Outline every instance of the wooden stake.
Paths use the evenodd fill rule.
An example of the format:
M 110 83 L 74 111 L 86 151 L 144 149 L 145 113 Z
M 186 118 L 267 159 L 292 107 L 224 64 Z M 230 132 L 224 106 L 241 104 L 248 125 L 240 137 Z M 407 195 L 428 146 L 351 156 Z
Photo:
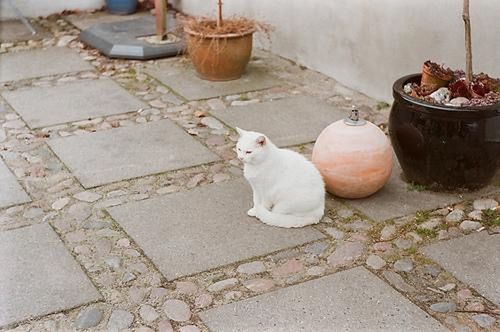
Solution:
M 157 38 L 159 41 L 163 40 L 166 35 L 166 0 L 155 0 L 155 5 L 156 27 L 156 34 Z
M 466 72 L 466 82 L 468 87 L 472 81 L 473 77 L 472 62 L 472 55 L 471 34 L 471 30 L 469 10 L 469 0 L 463 0 L 463 12 L 462 17 L 464 22 L 465 32 L 465 38 Z
M 217 13 L 217 27 L 221 27 L 223 23 L 222 12 L 222 0 L 218 0 Z

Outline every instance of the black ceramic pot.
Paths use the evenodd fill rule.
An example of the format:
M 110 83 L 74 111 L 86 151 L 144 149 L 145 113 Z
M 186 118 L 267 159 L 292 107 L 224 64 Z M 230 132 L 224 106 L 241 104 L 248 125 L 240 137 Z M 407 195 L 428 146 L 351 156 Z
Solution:
M 479 107 L 461 108 L 431 104 L 409 96 L 403 90 L 404 85 L 411 82 L 420 83 L 421 74 L 414 74 L 398 79 L 393 86 L 394 101 L 391 111 L 389 121 L 389 132 L 392 144 L 407 181 L 424 185 L 434 190 L 452 190 L 461 189 L 474 190 L 487 185 L 495 174 L 500 157 L 500 104 L 486 107 Z

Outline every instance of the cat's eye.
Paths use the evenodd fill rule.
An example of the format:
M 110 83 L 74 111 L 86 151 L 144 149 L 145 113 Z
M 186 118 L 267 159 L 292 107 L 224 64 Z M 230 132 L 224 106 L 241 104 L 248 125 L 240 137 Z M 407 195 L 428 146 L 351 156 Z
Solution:
M 249 154 L 253 151 L 246 151 L 246 154 Z

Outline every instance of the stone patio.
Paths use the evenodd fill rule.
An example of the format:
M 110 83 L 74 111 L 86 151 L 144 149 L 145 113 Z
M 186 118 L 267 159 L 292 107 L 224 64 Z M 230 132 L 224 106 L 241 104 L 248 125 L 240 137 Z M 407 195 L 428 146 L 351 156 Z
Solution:
M 1 159 L 0 161 L 0 183 L 2 184 L 0 187 L 0 208 L 4 208 L 12 205 L 26 203 L 32 201 L 27 194 L 17 181 L 15 177 L 7 167 Z
M 45 32 L 37 23 L 31 23 L 37 34 L 32 35 L 30 30 L 19 20 L 8 20 L 3 22 L 2 23 L 2 29 L 0 29 L 0 42 L 4 43 L 7 42 L 14 42 L 32 40 L 40 40 L 51 36 Z
M 210 330 L 223 332 L 266 331 L 280 332 L 295 331 L 328 331 L 334 328 L 339 331 L 447 331 L 439 323 L 363 267 L 359 267 L 345 271 L 266 294 L 257 296 L 250 299 L 202 312 L 200 316 Z
M 251 63 L 242 78 L 236 81 L 224 82 L 211 82 L 200 79 L 192 68 L 187 69 L 183 68 L 173 68 L 170 66 L 155 66 L 147 69 L 146 72 L 187 100 L 199 100 L 213 98 L 221 96 L 231 95 L 265 89 L 276 86 L 282 85 L 285 83 L 270 75 L 263 67 L 255 63 Z
M 244 106 L 233 106 L 228 109 L 212 111 L 212 114 L 233 128 L 238 127 L 249 130 L 265 133 L 277 146 L 290 146 L 312 142 L 316 139 L 323 129 L 331 123 L 344 118 L 346 115 L 345 111 L 337 109 L 328 104 L 324 101 L 307 96 L 287 98 L 261 103 L 256 103 Z
M 20 80 L 80 71 L 93 69 L 93 67 L 78 56 L 78 54 L 68 48 L 56 47 L 45 49 L 38 49 L 27 52 L 28 51 L 0 54 L 0 82 L 4 82 Z
M 51 148 L 62 160 L 85 188 L 90 188 L 105 184 L 128 179 L 211 162 L 218 160 L 217 156 L 180 129 L 169 120 L 165 120 L 132 127 L 126 127 L 90 134 L 86 136 L 76 136 L 51 140 L 47 142 Z
M 182 331 L 323 331 L 327 330 L 442 331 L 500 331 L 498 282 L 500 265 L 496 252 L 500 250 L 499 177 L 489 187 L 474 193 L 434 193 L 403 181 L 397 162 L 389 183 L 377 194 L 362 200 L 344 200 L 328 195 L 325 216 L 319 224 L 301 229 L 270 228 L 245 214 L 252 203 L 250 188 L 242 176 L 242 166 L 233 151 L 237 137 L 234 126 L 265 132 L 279 146 L 286 146 L 310 158 L 314 139 L 325 126 L 347 115 L 352 105 L 358 106 L 363 117 L 386 130 L 389 108 L 327 77 L 255 48 L 246 76 L 234 82 L 208 83 L 197 78 L 189 62 L 181 57 L 144 62 L 109 59 L 78 40 L 79 30 L 92 24 L 133 18 L 96 13 L 35 20 L 48 38 L 0 43 L 0 266 L 0 316 L 0 331 Z M 0 21 L 1 32 L 16 35 L 16 29 Z
M 248 185 L 243 180 L 221 184 L 214 184 L 191 190 L 143 201 L 130 203 L 119 207 L 114 207 L 109 210 L 111 215 L 146 253 L 165 276 L 169 280 L 201 272 L 299 245 L 323 238 L 321 233 L 311 228 L 292 230 L 271 228 L 246 215 L 246 211 L 252 206 L 252 195 Z
M 481 294 L 490 300 L 498 306 L 500 305 L 500 289 L 498 282 L 500 279 L 500 257 L 494 253 L 500 252 L 500 234 L 492 235 L 488 235 L 485 231 L 477 234 L 472 234 L 461 238 L 435 244 L 423 248 L 423 252 L 429 257 L 440 264 L 457 278 L 463 282 L 472 286 Z
M 104 116 L 132 112 L 145 107 L 145 104 L 129 94 L 122 88 L 111 80 L 106 79 L 68 83 L 49 87 L 35 87 L 27 89 L 23 89 L 2 93 L 5 100 L 19 113 L 30 128 L 38 128 L 82 120 L 88 120 Z
M 0 326 L 77 307 L 102 299 L 100 295 L 56 234 L 48 224 L 41 224 L 0 233 L 0 263 L 3 268 L 0 271 L 0 291 L 2 295 L 2 305 L 0 309 Z

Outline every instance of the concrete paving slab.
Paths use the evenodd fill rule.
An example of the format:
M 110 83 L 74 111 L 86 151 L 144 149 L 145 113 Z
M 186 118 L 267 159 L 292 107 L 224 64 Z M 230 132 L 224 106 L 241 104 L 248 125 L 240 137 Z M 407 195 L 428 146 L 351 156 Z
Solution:
M 50 36 L 42 27 L 35 22 L 30 22 L 37 33 L 34 36 L 31 32 L 20 20 L 5 20 L 0 22 L 0 42 L 4 43 L 7 42 L 15 42 L 31 40 L 40 40 L 46 38 Z
M 284 82 L 269 74 L 267 70 L 261 66 L 250 63 L 245 74 L 240 79 L 224 82 L 213 82 L 200 79 L 196 74 L 193 68 L 175 68 L 167 64 L 160 64 L 147 68 L 146 72 L 170 88 L 183 97 L 188 100 L 199 100 L 265 89 L 285 84 Z
M 30 198 L 18 182 L 16 178 L 7 167 L 0 158 L 0 208 L 8 207 L 8 206 L 30 202 L 31 200 Z
M 76 307 L 91 302 L 100 300 L 101 296 L 65 247 L 57 235 L 48 224 L 40 224 L 0 233 L 0 295 L 0 327 L 28 319 L 45 315 L 51 313 Z
M 97 132 L 86 135 L 61 138 L 47 141 L 49 145 L 85 188 L 90 188 L 109 183 L 168 171 L 216 161 L 221 159 L 169 120 L 160 121 Z
M 293 229 L 284 229 L 267 226 L 256 219 L 248 217 L 246 211 L 252 206 L 252 197 L 249 185 L 242 179 L 228 182 L 208 185 L 191 190 L 163 196 L 108 209 L 111 215 L 137 243 L 165 276 L 169 280 L 197 273 L 243 260 L 316 240 L 325 237 L 313 228 Z
M 98 80 L 73 82 L 51 87 L 36 87 L 11 91 L 7 91 L 1 94 L 7 101 L 23 118 L 31 128 L 37 128 L 81 120 L 135 111 L 147 106 L 110 79 L 100 79 Z
M 319 99 L 307 96 L 301 96 L 260 103 L 252 104 L 245 106 L 237 106 L 223 110 L 211 111 L 213 115 L 232 127 L 239 127 L 246 130 L 251 130 L 261 132 L 265 134 L 278 146 L 290 146 L 315 141 L 323 129 L 333 122 L 345 118 L 348 114 L 343 111 L 336 108 Z
M 402 171 L 395 156 L 394 158 L 394 167 L 390 178 L 387 184 L 378 192 L 367 198 L 352 200 L 342 200 L 346 204 L 357 209 L 370 218 L 379 222 L 394 218 L 411 214 L 421 210 L 432 210 L 462 201 L 464 199 L 457 194 L 451 194 L 439 193 L 428 191 L 420 191 L 412 190 L 410 186 L 401 177 Z
M 500 305 L 500 289 L 499 285 L 500 275 L 500 241 L 500 234 L 489 235 L 484 230 L 483 232 L 472 234 L 459 238 L 447 241 L 443 241 L 433 244 L 422 249 L 423 253 L 438 263 L 458 279 L 474 288 L 482 295 L 494 303 L 498 306 Z
M 431 331 L 448 331 L 440 323 L 419 308 L 363 267 L 358 267 L 325 277 L 258 296 L 205 311 L 198 314 L 211 331 L 222 332 L 252 332 L 331 331 L 412 331 L 418 332 Z
M 70 49 L 62 47 L 54 47 L 46 49 L 40 49 L 18 52 L 13 52 L 0 55 L 0 82 L 14 81 L 73 72 L 92 70 L 92 66 L 81 58 L 76 52 Z

